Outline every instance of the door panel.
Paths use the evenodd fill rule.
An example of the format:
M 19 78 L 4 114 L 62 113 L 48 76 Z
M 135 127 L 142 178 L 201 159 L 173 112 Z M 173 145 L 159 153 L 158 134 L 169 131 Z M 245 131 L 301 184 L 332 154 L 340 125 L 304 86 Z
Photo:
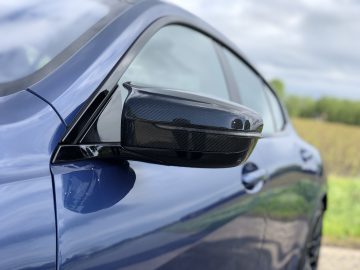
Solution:
M 303 170 L 302 161 L 300 157 L 297 137 L 291 133 L 287 135 L 272 137 L 262 140 L 258 145 L 256 150 L 264 152 L 263 158 L 270 176 L 264 187 L 261 195 L 259 204 L 265 206 L 267 213 L 265 237 L 263 247 L 264 251 L 261 260 L 262 269 L 293 269 L 297 267 L 300 262 L 309 229 L 309 223 L 316 201 L 318 190 L 318 183 L 314 174 Z
M 309 222 L 319 189 L 314 166 L 308 163 L 304 163 L 305 152 L 299 148 L 299 139 L 290 124 L 285 125 L 285 115 L 278 100 L 273 92 L 247 63 L 225 48 L 224 55 L 233 72 L 234 79 L 238 89 L 242 104 L 255 110 L 262 115 L 264 123 L 264 130 L 265 138 L 259 141 L 252 155 L 258 155 L 257 161 L 259 169 L 267 171 L 268 178 L 259 197 L 258 210 L 266 212 L 266 229 L 262 249 L 259 269 L 293 269 L 298 267 L 309 229 Z
M 208 269 L 248 269 L 256 267 L 259 260 L 260 247 L 264 229 L 264 219 L 263 212 L 256 212 L 256 196 L 245 193 L 240 180 L 240 168 L 212 169 L 186 168 L 156 165 L 139 162 L 115 162 L 89 161 L 51 167 L 55 180 L 57 204 L 59 240 L 59 263 L 61 269 L 170 269 L 191 268 L 196 269 L 204 266 Z

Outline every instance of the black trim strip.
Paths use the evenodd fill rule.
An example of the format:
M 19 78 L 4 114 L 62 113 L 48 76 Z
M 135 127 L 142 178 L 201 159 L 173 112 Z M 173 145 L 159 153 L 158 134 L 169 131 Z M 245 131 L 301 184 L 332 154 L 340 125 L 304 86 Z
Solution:
M 79 119 L 76 123 L 76 125 L 71 125 L 68 130 L 61 143 L 68 143 L 77 144 L 81 139 L 83 134 L 85 134 L 87 130 L 91 125 L 110 99 L 111 95 L 116 88 L 111 92 L 106 89 L 100 92 L 96 92 L 93 98 L 91 103 L 82 110 L 79 115 L 80 115 Z
M 226 59 L 222 50 L 222 46 L 220 46 L 214 39 L 213 41 L 214 47 L 220 63 L 222 70 L 227 86 L 230 97 L 231 100 L 238 103 L 241 103 L 241 98 L 238 91 L 237 90 L 237 84 L 230 66 Z
M 57 205 L 56 188 L 54 175 L 51 170 L 51 163 L 49 169 L 51 176 L 53 198 L 54 208 L 55 222 L 55 226 L 56 244 L 55 242 L 56 248 L 56 269 L 59 269 L 59 256 L 60 258 L 59 249 L 59 225 L 58 227 L 59 222 L 58 220 Z

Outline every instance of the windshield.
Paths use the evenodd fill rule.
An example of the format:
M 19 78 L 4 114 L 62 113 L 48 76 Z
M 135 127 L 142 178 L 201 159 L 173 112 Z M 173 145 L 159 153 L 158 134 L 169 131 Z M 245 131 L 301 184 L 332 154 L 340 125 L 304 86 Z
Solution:
M 0 6 L 0 83 L 7 83 L 22 78 L 35 72 L 43 67 L 73 42 L 94 25 L 101 19 L 109 13 L 109 7 L 105 4 L 99 1 L 87 0 L 63 0 L 59 1 L 49 0 L 12 0 L 10 1 L 1 1 Z

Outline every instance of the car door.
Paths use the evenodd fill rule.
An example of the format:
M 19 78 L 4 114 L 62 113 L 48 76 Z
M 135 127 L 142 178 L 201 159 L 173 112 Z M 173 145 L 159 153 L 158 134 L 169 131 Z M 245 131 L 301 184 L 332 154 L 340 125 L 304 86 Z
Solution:
M 260 195 L 259 209 L 266 211 L 266 228 L 265 237 L 263 242 L 260 269 L 296 269 L 300 263 L 309 229 L 309 221 L 313 213 L 320 190 L 320 186 L 317 180 L 317 167 L 311 160 L 307 160 L 312 150 L 297 136 L 288 120 L 286 120 L 284 112 L 274 92 L 268 87 L 257 73 L 244 61 L 227 49 L 223 49 L 224 56 L 230 68 L 233 72 L 235 83 L 239 92 L 240 103 L 249 107 L 260 113 L 263 117 L 264 123 L 263 138 L 254 150 L 253 155 L 259 157 L 254 162 L 258 168 L 267 172 L 267 180 Z
M 322 171 L 321 159 L 318 152 L 296 134 L 289 121 L 285 124 L 280 104 L 275 95 L 266 85 L 265 92 L 267 94 L 274 117 L 278 132 L 278 136 L 274 136 L 268 141 L 277 147 L 284 145 L 288 145 L 288 147 L 281 146 L 283 150 L 278 154 L 279 159 L 288 160 L 287 167 L 284 163 L 272 164 L 271 173 L 272 174 L 268 188 L 264 190 L 264 202 L 267 206 L 267 230 L 265 238 L 268 247 L 277 259 L 272 261 L 271 269 L 293 269 L 302 265 L 308 246 L 308 238 L 311 233 L 319 213 L 323 208 L 322 202 L 323 198 Z M 284 130 L 280 130 L 284 124 Z M 284 150 L 288 150 L 285 154 Z
M 244 166 L 216 169 L 191 168 L 168 166 L 125 160 L 80 160 L 51 166 L 54 178 L 58 227 L 58 263 L 60 269 L 257 269 L 261 253 L 261 246 L 265 229 L 265 214 L 258 207 L 260 193 L 252 194 L 260 190 L 262 182 L 255 186 L 258 190 L 243 186 L 242 178 L 250 179 L 254 177 L 250 170 L 244 170 Z M 149 40 L 139 39 L 103 85 L 112 85 L 107 89 L 114 89 L 111 100 L 107 104 L 100 101 L 101 91 L 95 97 L 73 125 L 70 131 L 76 133 L 82 120 L 90 121 L 93 114 L 97 112 L 108 120 L 106 124 L 121 127 L 118 121 L 122 108 L 118 106 L 126 98 L 127 92 L 122 83 L 128 81 L 158 87 L 194 92 L 198 94 L 230 100 L 231 96 L 213 40 L 207 36 L 188 27 L 177 25 L 168 25 L 156 32 Z M 100 136 L 108 137 L 106 128 L 99 126 Z M 93 136 L 89 128 L 86 136 Z M 115 120 L 112 115 L 119 116 Z

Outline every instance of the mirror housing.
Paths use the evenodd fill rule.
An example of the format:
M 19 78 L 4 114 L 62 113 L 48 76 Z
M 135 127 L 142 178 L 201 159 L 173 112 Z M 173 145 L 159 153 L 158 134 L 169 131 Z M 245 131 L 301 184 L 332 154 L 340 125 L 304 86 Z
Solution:
M 137 86 L 126 82 L 124 86 L 129 92 L 123 106 L 121 121 L 121 141 L 113 143 L 105 142 L 81 143 L 76 147 L 69 145 L 60 146 L 52 162 L 64 162 L 69 159 L 100 158 L 119 158 L 168 165 L 191 167 L 216 168 L 237 166 L 248 158 L 261 135 L 263 124 L 261 117 L 253 111 L 241 105 L 191 93 L 150 87 Z

